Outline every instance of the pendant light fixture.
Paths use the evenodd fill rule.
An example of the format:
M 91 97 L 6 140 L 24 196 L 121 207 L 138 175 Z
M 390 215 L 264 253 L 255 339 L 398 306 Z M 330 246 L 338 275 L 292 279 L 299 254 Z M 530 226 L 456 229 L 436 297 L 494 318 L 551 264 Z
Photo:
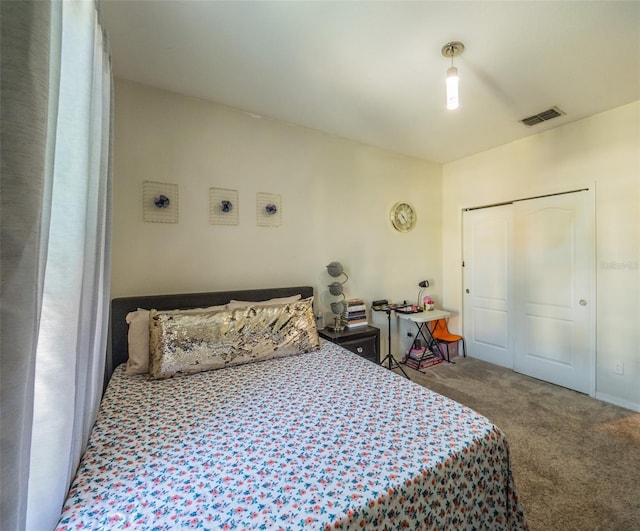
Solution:
M 458 88 L 459 80 L 457 68 L 453 66 L 453 57 L 461 54 L 464 49 L 463 43 L 458 41 L 453 41 L 444 45 L 442 49 L 442 55 L 451 58 L 451 66 L 447 69 L 446 86 L 446 95 L 447 109 L 452 110 L 457 109 L 459 105 L 459 99 Z

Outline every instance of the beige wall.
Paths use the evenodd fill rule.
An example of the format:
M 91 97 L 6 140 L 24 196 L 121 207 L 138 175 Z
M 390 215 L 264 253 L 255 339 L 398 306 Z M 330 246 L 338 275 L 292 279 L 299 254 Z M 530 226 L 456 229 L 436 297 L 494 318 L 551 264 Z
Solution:
M 370 301 L 382 297 L 396 300 L 416 298 L 419 281 L 427 277 L 434 288 L 429 292 L 439 298 L 441 285 L 441 166 L 273 120 L 256 118 L 235 109 L 118 80 L 115 89 L 115 115 L 112 296 L 189 292 L 306 284 L 313 285 L 325 311 L 328 307 L 326 264 L 333 260 L 341 261 L 351 278 L 346 285 L 347 295 Z M 145 180 L 179 183 L 179 224 L 144 223 L 142 212 L 142 185 Z M 210 225 L 208 219 L 208 187 L 232 188 L 239 191 L 240 225 L 232 227 Z M 256 196 L 257 192 L 281 193 L 283 224 L 278 228 L 256 227 Z M 412 202 L 418 211 L 418 226 L 408 234 L 396 233 L 389 221 L 389 208 L 399 200 Z M 385 314 L 375 314 L 374 323 L 386 329 Z
M 596 184 L 597 248 L 597 397 L 640 410 L 640 272 L 638 268 L 640 244 L 640 102 L 561 127 L 442 166 L 272 120 L 256 118 L 238 110 L 118 80 L 116 84 L 114 166 L 114 209 L 112 295 L 188 292 L 302 284 L 313 284 L 322 309 L 328 310 L 326 263 L 339 259 L 348 271 L 347 296 L 412 300 L 417 295 L 417 282 L 427 277 L 433 286 L 428 292 L 445 308 L 461 313 L 461 208 L 581 187 Z M 142 222 L 142 184 L 145 179 L 180 184 L 179 224 L 159 224 Z M 240 199 L 240 225 L 235 227 L 211 226 L 208 222 L 208 187 L 237 188 Z M 280 228 L 256 227 L 256 192 L 281 193 L 283 224 Z M 416 229 L 406 235 L 393 231 L 387 215 L 394 202 L 407 199 L 417 207 L 419 219 Z M 403 325 L 392 345 L 396 354 L 408 343 Z M 615 361 L 624 361 L 625 375 L 612 373 Z M 375 314 L 372 321 L 386 331 L 385 315 Z M 461 322 L 454 315 L 451 328 L 459 329 Z
M 549 193 L 596 185 L 596 281 L 597 285 L 596 374 L 596 396 L 640 411 L 640 101 L 445 165 L 443 169 L 443 267 L 443 294 L 445 307 L 462 312 L 461 260 L 462 237 L 461 222 L 461 209 Z M 624 376 L 613 373 L 616 361 L 624 362 Z M 453 320 L 454 329 L 461 326 L 460 320 Z

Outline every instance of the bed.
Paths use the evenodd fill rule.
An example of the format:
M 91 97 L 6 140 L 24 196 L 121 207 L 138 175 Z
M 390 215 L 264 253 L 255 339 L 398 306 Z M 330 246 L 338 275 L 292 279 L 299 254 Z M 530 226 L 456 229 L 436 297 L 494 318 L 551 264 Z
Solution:
M 97 529 L 402 529 L 528 529 L 511 473 L 508 444 L 503 434 L 487 419 L 461 405 L 416 384 L 341 347 L 321 339 L 317 350 L 165 379 L 153 379 L 147 374 L 126 375 L 127 345 L 126 315 L 139 308 L 171 309 L 209 307 L 234 300 L 259 301 L 298 294 L 305 299 L 314 293 L 310 286 L 274 289 L 114 299 L 111 310 L 112 334 L 107 373 L 109 381 L 97 419 L 59 520 L 58 531 Z

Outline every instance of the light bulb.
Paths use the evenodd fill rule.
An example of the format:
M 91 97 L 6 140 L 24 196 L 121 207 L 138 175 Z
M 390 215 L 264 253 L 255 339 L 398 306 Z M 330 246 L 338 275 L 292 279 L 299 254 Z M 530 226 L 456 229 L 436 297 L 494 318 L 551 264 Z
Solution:
M 459 81 L 458 72 L 456 67 L 451 67 L 447 70 L 446 85 L 446 89 L 447 109 L 452 110 L 457 109 L 459 105 L 458 92 L 458 85 Z

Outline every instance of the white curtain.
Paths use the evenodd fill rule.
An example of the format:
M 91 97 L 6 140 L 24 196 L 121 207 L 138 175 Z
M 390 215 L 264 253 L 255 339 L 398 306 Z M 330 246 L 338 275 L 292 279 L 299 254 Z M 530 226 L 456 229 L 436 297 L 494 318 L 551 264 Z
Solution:
M 28 257 L 33 272 L 18 289 L 26 296 L 10 301 L 15 309 L 23 305 L 31 310 L 29 327 L 31 342 L 15 346 L 5 340 L 3 323 L 2 351 L 3 377 L 2 401 L 4 433 L 5 417 L 18 412 L 22 417 L 20 434 L 14 429 L 7 437 L 7 448 L 15 450 L 21 447 L 19 470 L 5 469 L 3 456 L 2 483 L 2 529 L 48 530 L 55 527 L 72 477 L 86 444 L 100 401 L 105 360 L 110 268 L 110 224 L 111 70 L 107 40 L 100 25 L 98 9 L 94 2 L 75 1 L 53 2 L 3 2 L 3 79 L 5 72 L 5 31 L 9 24 L 30 54 L 48 54 L 47 103 L 46 133 L 35 140 L 34 152 L 43 151 L 45 164 L 37 174 L 25 172 L 6 182 L 14 197 L 29 196 L 32 179 L 40 183 L 39 210 L 21 220 L 34 226 L 40 252 Z M 26 11 L 47 10 L 49 43 L 41 49 L 33 39 L 33 16 L 24 16 Z M 14 400 L 9 405 L 14 412 L 5 410 L 5 383 L 17 378 L 26 378 L 21 386 L 20 402 Z M 27 370 L 4 373 L 5 350 L 26 365 Z M 9 472 L 18 473 L 24 479 L 9 499 L 5 500 L 6 486 L 13 483 Z M 2 256 L 2 297 L 12 290 L 13 279 L 5 276 L 5 252 Z M 14 65 L 25 76 L 30 76 L 31 64 Z M 3 141 L 11 136 L 12 130 L 5 132 L 3 122 Z M 5 177 L 3 170 L 2 187 L 4 209 Z M 9 309 L 2 300 L 3 319 Z M 3 105 L 15 105 L 15 101 L 3 101 Z M 15 4 L 7 11 L 4 4 Z

